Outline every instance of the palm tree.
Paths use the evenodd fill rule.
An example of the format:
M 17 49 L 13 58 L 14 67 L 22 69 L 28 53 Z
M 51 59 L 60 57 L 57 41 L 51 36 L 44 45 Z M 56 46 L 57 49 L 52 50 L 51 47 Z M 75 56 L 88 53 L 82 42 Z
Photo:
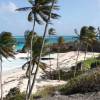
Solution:
M 84 60 L 85 62 L 87 51 L 90 47 L 91 49 L 93 44 L 96 40 L 96 35 L 95 28 L 91 26 L 87 27 L 88 26 L 83 26 L 80 31 L 80 33 L 79 35 L 76 29 L 75 32 L 77 35 L 76 39 L 77 37 L 79 41 L 78 52 L 78 53 L 76 61 L 76 65 L 77 65 L 78 59 L 79 54 L 80 46 L 83 47 L 80 49 L 84 49 L 85 53 Z M 76 73 L 76 69 L 74 75 L 74 77 Z M 81 66 L 81 71 L 82 69 L 82 64 Z
M 38 64 L 36 70 L 34 74 L 34 77 L 32 83 L 31 88 L 29 92 L 28 98 L 29 100 L 32 92 L 32 91 L 35 81 L 38 70 L 40 61 L 42 55 L 43 47 L 44 49 L 45 38 L 47 31 L 48 26 L 50 22 L 50 19 L 55 16 L 51 15 L 53 14 L 52 11 L 55 7 L 55 4 L 58 2 L 55 0 L 45 0 L 43 1 L 48 2 L 52 5 L 49 5 L 48 14 L 45 27 L 43 37 L 42 46 L 40 52 L 40 54 L 38 60 Z M 56 14 L 57 15 L 56 18 L 59 16 Z M 44 0 L 40 0 L 42 1 Z M 45 6 L 44 5 L 44 7 L 45 7 Z M 46 8 L 45 9 L 46 11 Z
M 32 59 L 32 65 L 34 66 L 32 67 L 31 74 L 32 75 L 32 72 L 33 72 L 35 65 L 37 65 L 38 64 L 38 58 L 40 53 L 40 49 L 42 45 L 42 37 L 36 36 L 33 41 L 34 41 L 34 44 L 32 48 L 33 49 L 33 59 Z M 23 70 L 25 67 L 27 67 L 26 76 L 29 77 L 29 68 L 30 68 L 30 61 L 28 61 L 22 67 Z M 46 72 L 45 69 L 47 68 L 47 65 L 44 63 L 43 62 L 40 62 L 40 65 L 39 66 L 45 72 Z M 25 48 L 29 48 L 29 46 L 26 41 Z M 29 37 L 31 33 L 30 33 L 29 36 L 28 35 L 26 39 L 27 41 L 30 42 L 28 41 L 29 40 Z M 46 54 L 45 52 L 43 53 L 44 56 Z M 44 50 L 45 51 L 45 50 Z
M 64 44 L 65 42 L 64 38 L 61 36 L 58 38 L 58 43 L 60 46 Z
M 16 9 L 18 11 L 30 11 L 28 17 L 28 21 L 33 21 L 33 27 L 32 31 L 33 35 L 32 33 L 31 43 L 31 47 L 30 58 L 30 70 L 31 72 L 32 58 L 32 49 L 33 43 L 34 31 L 36 23 L 37 21 L 38 24 L 42 24 L 43 22 L 43 21 L 47 23 L 49 23 L 48 18 L 49 16 L 49 14 L 52 19 L 56 19 L 60 16 L 55 13 L 50 12 L 52 13 L 50 15 L 49 13 L 50 9 L 51 11 L 51 6 L 50 5 L 52 1 L 52 0 L 33 0 L 35 1 L 31 0 L 28 0 L 29 2 L 32 6 L 31 7 L 27 7 Z M 58 8 L 57 4 L 56 6 L 55 4 L 52 8 L 53 10 L 57 10 Z M 57 0 L 54 0 L 55 1 Z M 30 75 L 31 77 L 31 74 Z M 29 80 L 30 82 L 30 79 Z
M 78 63 L 78 59 L 80 51 L 81 43 L 79 39 L 80 35 L 77 30 L 76 28 L 74 31 L 77 36 L 72 38 L 76 38 L 77 46 L 77 52 L 76 63 L 76 67 Z M 75 66 L 74 76 L 75 78 L 76 72 L 76 68 Z
M 86 58 L 86 54 L 88 49 L 92 47 L 92 46 L 96 40 L 96 35 L 95 28 L 91 26 L 87 27 L 86 26 L 81 29 L 80 37 L 80 41 L 82 41 L 83 46 L 85 49 L 85 54 L 84 61 Z
M 13 47 L 15 44 L 16 43 L 14 38 L 12 36 L 10 32 L 2 32 L 0 35 L 0 79 L 1 93 L 1 100 L 3 100 L 3 90 L 2 77 L 2 57 L 5 57 L 7 59 L 9 57 L 10 57 L 14 58 L 14 54 Z
M 50 38 L 51 36 L 56 34 L 56 32 L 54 28 L 50 28 L 48 32 L 49 36 L 49 47 L 50 51 L 49 54 L 50 66 L 50 75 L 51 73 L 51 58 L 50 60 L 51 56 L 50 58 L 51 48 L 51 43 Z M 50 77 L 53 79 L 51 75 Z
M 32 59 L 33 57 L 32 62 L 31 76 L 32 75 L 34 75 L 33 71 L 35 68 L 35 67 L 38 63 L 38 58 L 40 53 L 40 49 L 42 45 L 42 39 L 43 41 L 42 37 L 37 36 L 36 32 L 35 35 L 36 33 L 36 37 L 33 38 L 33 43 L 34 43 L 32 47 L 33 51 L 32 54 L 33 52 L 32 57 L 33 55 Z M 25 41 L 26 39 L 25 46 L 24 44 L 25 49 L 29 50 L 30 48 L 30 44 L 29 44 L 31 40 L 30 41 L 32 34 L 32 32 L 28 31 L 25 36 L 26 37 Z M 26 74 L 26 75 L 29 79 L 30 75 L 29 77 L 30 73 L 30 61 L 27 61 L 22 67 L 23 70 L 26 66 L 27 67 Z M 47 65 L 45 63 L 41 62 L 40 61 L 39 68 L 43 70 L 43 72 L 45 72 L 46 74 L 47 70 L 46 72 Z M 26 91 L 26 95 L 29 91 L 29 86 L 28 88 L 29 82 L 28 80 L 28 82 Z M 41 53 L 43 54 L 43 56 L 48 53 L 46 52 Z M 27 94 L 26 97 L 27 100 L 29 100 L 27 98 Z M 47 42 L 46 40 L 45 42 Z M 44 51 L 46 51 L 45 49 Z
M 60 80 L 60 72 L 59 59 L 59 53 L 61 49 L 61 46 L 64 45 L 65 41 L 63 37 L 61 35 L 58 39 L 58 44 L 57 57 L 57 65 L 58 73 L 59 77 L 58 75 L 59 82 Z

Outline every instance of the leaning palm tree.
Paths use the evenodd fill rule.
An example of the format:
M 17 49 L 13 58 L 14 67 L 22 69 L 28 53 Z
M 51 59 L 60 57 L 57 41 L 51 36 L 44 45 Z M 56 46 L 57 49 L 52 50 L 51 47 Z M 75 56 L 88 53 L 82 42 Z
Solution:
M 80 37 L 81 42 L 82 40 L 83 47 L 85 48 L 85 52 L 84 61 L 86 58 L 86 54 L 88 49 L 91 48 L 92 48 L 93 45 L 96 40 L 96 35 L 95 28 L 91 26 L 87 27 L 83 27 L 81 30 Z
M 80 49 L 84 49 L 85 53 L 84 58 L 84 62 L 86 60 L 86 56 L 88 49 L 88 48 L 92 48 L 93 43 L 96 41 L 96 35 L 95 28 L 91 26 L 87 27 L 88 26 L 85 26 L 81 28 L 80 33 L 79 35 L 76 29 L 75 32 L 77 35 L 77 37 L 75 38 L 77 38 L 79 42 L 78 49 L 78 53 L 76 61 L 76 66 L 78 62 L 79 51 L 81 46 L 83 47 Z M 75 77 L 76 72 L 76 68 L 74 74 Z M 81 71 L 82 69 L 82 64 L 81 66 Z
M 5 57 L 7 59 L 9 57 L 15 58 L 14 57 L 14 52 L 13 47 L 15 44 L 15 40 L 12 36 L 10 32 L 2 32 L 0 35 L 0 79 L 1 93 L 1 100 L 3 100 L 3 89 L 2 76 L 2 57 Z
M 58 48 L 57 53 L 57 64 L 58 74 L 58 78 L 60 82 L 60 76 L 61 78 L 60 72 L 61 74 L 60 70 L 59 61 L 59 53 L 62 51 L 60 51 L 63 44 L 64 46 L 65 42 L 65 41 L 63 36 L 59 36 L 61 37 L 58 37 L 58 42 L 57 40 L 58 44 L 57 47 L 58 45 L 57 50 Z
M 42 55 L 43 47 L 44 49 L 45 38 L 47 31 L 48 26 L 50 22 L 50 19 L 55 16 L 51 15 L 55 13 L 52 13 L 52 11 L 55 7 L 55 5 L 57 2 L 57 0 L 42 0 L 40 1 L 47 2 L 48 2 L 52 5 L 49 5 L 48 14 L 47 12 L 48 16 L 46 18 L 46 20 L 47 18 L 46 23 L 43 36 L 42 46 L 40 52 L 40 54 L 38 60 L 38 64 L 36 70 L 34 74 L 34 77 L 32 83 L 31 88 L 29 92 L 28 98 L 29 100 L 32 92 L 32 91 L 35 81 L 38 71 L 40 60 Z M 57 16 L 54 18 L 58 18 L 58 15 L 56 13 Z M 45 6 L 44 5 L 44 7 L 45 7 Z M 46 9 L 45 8 L 45 10 L 46 10 Z M 39 1 L 39 0 L 38 0 L 38 1 Z
M 80 38 L 80 34 L 78 32 L 76 28 L 74 31 L 77 36 L 72 38 L 75 38 L 75 42 L 77 42 L 77 53 L 76 62 L 76 66 L 78 64 L 78 60 L 80 52 L 81 44 L 81 42 L 79 38 Z M 76 72 L 76 68 L 75 66 L 74 76 L 75 78 Z
M 33 53 L 32 57 L 33 55 L 32 59 L 33 57 L 32 62 L 31 76 L 35 75 L 34 74 L 33 72 L 38 63 L 38 58 L 40 53 L 40 49 L 42 45 L 42 37 L 37 36 L 36 32 L 35 35 L 36 33 L 36 37 L 33 38 L 33 43 L 34 43 L 32 47 L 33 50 L 32 54 Z M 31 40 L 30 39 L 32 35 L 32 32 L 25 33 L 28 34 L 24 36 L 26 36 L 26 41 L 24 47 L 27 51 L 30 47 L 30 45 L 29 44 Z M 27 67 L 26 74 L 26 75 L 29 79 L 30 75 L 29 77 L 30 73 L 30 60 L 26 62 L 22 67 L 22 69 L 26 69 L 24 68 Z M 39 68 L 43 70 L 43 72 L 47 73 L 47 70 L 46 72 L 47 65 L 45 63 L 41 62 L 40 61 Z M 47 54 L 46 49 L 48 47 L 45 47 L 44 50 L 45 52 L 42 53 L 43 56 Z M 27 84 L 26 94 L 27 93 L 29 92 L 29 88 Z M 28 83 L 29 85 L 29 80 Z M 46 40 L 45 42 L 47 42 Z
M 38 63 L 38 58 L 40 53 L 40 49 L 42 44 L 42 37 L 36 36 L 38 37 L 34 37 L 37 39 L 34 39 L 33 52 L 32 66 L 33 65 L 31 72 L 31 76 L 33 73 L 34 68 Z M 29 72 L 30 65 L 30 61 L 27 61 L 22 67 L 23 70 L 26 66 L 27 67 L 26 74 L 27 77 L 29 77 L 29 74 L 30 70 Z M 40 68 L 45 72 L 47 71 L 45 70 L 47 67 L 47 65 L 45 63 L 41 62 L 40 63 L 39 68 Z M 27 42 L 25 45 L 25 48 L 27 48 L 28 44 L 27 46 Z M 45 52 L 44 51 L 43 55 L 47 54 Z
M 32 31 L 33 35 L 32 33 L 31 43 L 30 46 L 31 44 L 31 48 L 30 52 L 31 50 L 30 55 L 30 70 L 31 72 L 31 67 L 32 63 L 31 65 L 32 61 L 32 49 L 33 43 L 34 31 L 36 23 L 37 21 L 38 24 L 42 24 L 44 22 L 49 23 L 48 18 L 49 16 L 49 14 L 52 19 L 56 19 L 60 16 L 55 13 L 51 12 L 51 13 L 50 15 L 49 12 L 51 9 L 51 5 L 50 5 L 52 1 L 52 0 L 33 0 L 35 1 L 31 0 L 28 0 L 29 2 L 32 6 L 30 7 L 26 7 L 17 9 L 17 11 L 30 11 L 28 17 L 28 21 L 33 21 L 33 27 Z M 57 4 L 56 6 L 55 4 L 52 8 L 53 10 L 57 10 L 58 8 Z M 57 0 L 54 0 L 55 1 Z M 30 75 L 31 77 L 31 74 Z

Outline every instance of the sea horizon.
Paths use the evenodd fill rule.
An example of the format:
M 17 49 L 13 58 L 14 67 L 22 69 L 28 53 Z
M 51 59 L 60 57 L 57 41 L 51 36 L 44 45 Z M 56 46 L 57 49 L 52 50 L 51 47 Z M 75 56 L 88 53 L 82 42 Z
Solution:
M 23 36 L 14 36 L 16 39 L 17 40 L 16 51 L 21 50 L 23 48 L 25 41 L 25 37 Z M 55 44 L 53 43 L 57 43 L 58 39 L 60 36 L 50 36 L 52 37 L 46 36 L 46 38 L 48 41 L 48 43 Z M 64 39 L 66 44 L 67 43 L 75 41 L 76 40 L 72 37 L 76 37 L 74 36 L 62 36 Z

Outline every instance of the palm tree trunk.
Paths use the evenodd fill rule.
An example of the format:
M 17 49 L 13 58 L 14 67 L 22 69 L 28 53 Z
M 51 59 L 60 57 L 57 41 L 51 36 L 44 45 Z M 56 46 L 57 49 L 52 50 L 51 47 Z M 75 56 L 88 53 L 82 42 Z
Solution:
M 50 67 L 50 77 L 52 80 L 52 75 L 51 64 L 51 55 L 50 57 L 51 49 L 51 44 L 50 40 L 49 41 L 49 48 L 50 50 L 49 55 Z M 49 35 L 49 39 L 50 39 L 50 34 Z
M 1 100 L 3 100 L 3 90 L 2 77 L 2 56 L 0 54 L 0 66 L 1 64 L 0 69 L 0 81 L 1 93 Z
M 42 54 L 45 41 L 45 38 L 47 31 L 48 26 L 51 16 L 52 9 L 54 5 L 55 1 L 55 0 L 52 1 L 51 9 L 50 10 L 48 19 L 46 23 L 44 32 L 43 37 L 42 46 L 40 52 L 39 59 L 38 60 L 38 64 L 35 72 L 34 75 L 31 87 L 29 91 L 28 100 L 30 99 L 33 87 L 34 87 L 35 82 L 38 71 L 41 58 Z
M 57 58 L 57 64 L 58 74 L 58 78 L 60 82 L 60 73 L 59 62 L 59 45 L 58 47 Z
M 97 60 L 94 54 L 94 48 L 91 47 L 93 55 L 93 59 L 95 60 L 96 64 L 97 67 Z
M 84 61 L 86 60 L 86 56 L 88 47 L 88 44 L 86 44 L 86 48 L 85 52 Z
M 26 100 L 28 100 L 28 95 L 29 91 L 31 88 L 31 76 L 32 64 L 33 57 L 33 53 L 32 50 L 33 52 L 32 46 L 33 48 L 33 40 L 34 36 L 35 24 L 35 18 L 34 16 L 34 20 L 32 32 L 31 43 L 30 56 L 30 64 L 29 73 L 29 77 L 27 85 L 26 94 Z
M 76 65 L 75 63 L 76 67 L 75 65 L 74 77 L 76 76 L 76 70 L 78 62 L 79 53 L 80 53 L 81 42 L 80 41 L 78 48 L 77 52 L 78 52 L 76 60 Z

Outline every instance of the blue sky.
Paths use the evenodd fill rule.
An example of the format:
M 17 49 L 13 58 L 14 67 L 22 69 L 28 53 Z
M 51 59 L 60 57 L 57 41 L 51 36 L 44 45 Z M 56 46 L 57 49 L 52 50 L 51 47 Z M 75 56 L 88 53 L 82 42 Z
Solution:
M 50 27 L 54 27 L 56 30 L 58 35 L 73 35 L 74 33 L 73 29 L 74 30 L 76 27 L 79 31 L 81 27 L 85 25 L 91 25 L 95 27 L 96 27 L 100 26 L 100 0 L 59 0 L 60 11 L 58 12 L 61 16 L 62 17 L 58 20 L 54 21 L 54 24 Z M 17 8 L 26 6 L 30 6 L 30 4 L 26 1 L 28 0 L 0 0 L 0 32 L 5 31 L 9 31 L 13 33 L 13 35 L 24 35 L 24 31 L 27 30 L 31 30 L 32 28 L 32 23 L 30 23 L 27 21 L 27 17 L 28 11 L 27 13 L 21 12 L 15 12 L 16 7 Z M 36 28 L 36 32 L 37 32 L 41 35 L 43 34 L 43 30 L 44 26 L 37 26 Z

